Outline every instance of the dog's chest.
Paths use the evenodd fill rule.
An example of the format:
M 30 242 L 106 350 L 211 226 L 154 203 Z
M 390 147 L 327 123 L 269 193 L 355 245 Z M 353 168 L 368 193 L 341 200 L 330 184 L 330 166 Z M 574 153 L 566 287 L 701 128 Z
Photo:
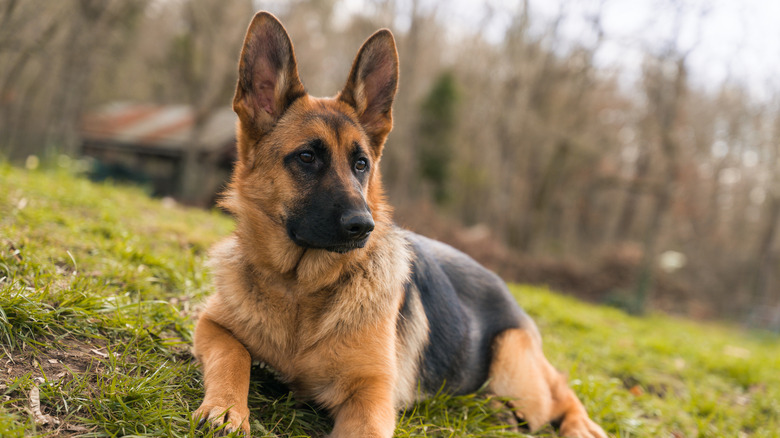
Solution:
M 388 309 L 399 306 L 396 302 L 399 297 L 357 278 L 315 291 L 300 291 L 289 285 L 256 284 L 242 294 L 235 293 L 221 294 L 223 298 L 214 301 L 221 310 L 222 321 L 246 347 L 254 359 L 266 362 L 291 380 L 295 379 L 297 375 L 308 372 L 306 364 L 318 362 L 322 368 L 330 359 L 332 349 L 346 339 L 359 333 L 366 327 L 375 326 L 377 320 L 392 313 Z
M 234 332 L 250 352 L 253 358 L 269 362 L 276 367 L 298 353 L 301 349 L 305 349 L 313 342 L 314 334 L 320 331 L 321 320 L 327 312 L 327 303 L 318 296 L 300 297 L 293 291 L 262 285 L 257 285 L 247 293 L 247 297 L 232 305 L 233 309 L 228 314 L 232 313 Z

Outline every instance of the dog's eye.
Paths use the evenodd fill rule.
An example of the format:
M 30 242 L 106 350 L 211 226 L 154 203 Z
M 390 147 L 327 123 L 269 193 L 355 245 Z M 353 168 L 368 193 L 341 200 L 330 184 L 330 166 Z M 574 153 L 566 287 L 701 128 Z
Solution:
M 312 152 L 306 151 L 305 152 L 301 152 L 298 156 L 300 160 L 304 163 L 309 164 L 313 162 L 314 162 L 315 158 L 314 154 Z
M 356 161 L 354 166 L 356 170 L 361 172 L 366 170 L 368 163 L 366 159 L 365 158 L 361 158 Z

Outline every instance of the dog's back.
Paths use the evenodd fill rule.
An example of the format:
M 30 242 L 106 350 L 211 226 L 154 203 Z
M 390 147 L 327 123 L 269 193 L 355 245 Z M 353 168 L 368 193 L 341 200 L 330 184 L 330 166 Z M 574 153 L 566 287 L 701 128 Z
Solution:
M 413 301 L 413 294 L 420 297 L 429 329 L 428 340 L 422 359 L 419 376 L 421 389 L 427 393 L 434 393 L 442 388 L 455 393 L 466 393 L 476 391 L 487 380 L 491 359 L 491 346 L 494 339 L 499 333 L 511 328 L 523 328 L 537 331 L 533 322 L 518 305 L 501 279 L 465 254 L 445 244 L 411 232 L 403 233 L 413 249 L 412 276 L 405 289 L 406 296 L 398 324 L 413 317 L 411 307 L 405 304 Z

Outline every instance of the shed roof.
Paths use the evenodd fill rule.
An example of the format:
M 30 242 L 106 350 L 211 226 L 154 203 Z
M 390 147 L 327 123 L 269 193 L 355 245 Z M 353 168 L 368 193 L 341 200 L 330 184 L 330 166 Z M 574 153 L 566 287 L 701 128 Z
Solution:
M 103 106 L 86 114 L 82 121 L 82 135 L 85 140 L 100 141 L 128 145 L 137 145 L 142 147 L 180 150 L 191 142 L 194 119 L 192 107 L 185 105 L 163 105 L 143 103 L 115 102 Z M 200 143 L 204 152 L 219 150 L 234 139 L 237 116 L 229 107 L 216 109 L 207 121 L 203 130 Z

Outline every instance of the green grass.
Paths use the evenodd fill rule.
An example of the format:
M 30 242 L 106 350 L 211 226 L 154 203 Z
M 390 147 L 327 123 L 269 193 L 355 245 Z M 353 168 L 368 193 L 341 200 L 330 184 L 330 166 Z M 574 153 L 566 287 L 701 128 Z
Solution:
M 47 436 L 212 436 L 212 431 L 197 431 L 189 413 L 199 405 L 203 393 L 200 371 L 188 352 L 197 305 L 210 293 L 208 275 L 203 266 L 208 246 L 232 230 L 232 220 L 217 213 L 169 206 L 145 196 L 139 189 L 93 184 L 60 170 L 26 172 L 0 163 L 0 437 Z M 729 325 L 696 323 L 662 316 L 632 317 L 614 309 L 590 305 L 537 288 L 514 285 L 513 292 L 543 330 L 547 357 L 570 376 L 571 382 L 593 416 L 613 436 L 630 437 L 685 436 L 780 436 L 780 338 L 769 334 L 747 332 Z M 462 437 L 524 436 L 507 430 L 500 420 L 507 415 L 501 404 L 482 395 L 457 397 L 442 394 L 401 414 L 395 436 Z M 251 422 L 254 436 L 324 436 L 332 421 L 315 409 L 297 402 L 266 368 L 256 367 L 250 392 Z M 30 392 L 39 388 L 41 412 L 57 419 L 59 424 L 37 425 L 31 410 Z M 551 426 L 536 436 L 556 436 Z

